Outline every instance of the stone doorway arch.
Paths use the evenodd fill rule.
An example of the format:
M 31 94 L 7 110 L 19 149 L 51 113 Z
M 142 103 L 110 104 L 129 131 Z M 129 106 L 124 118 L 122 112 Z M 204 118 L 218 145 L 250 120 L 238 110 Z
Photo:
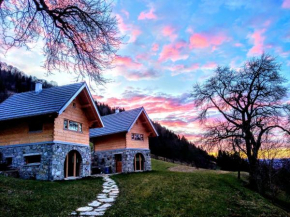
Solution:
M 64 164 L 64 176 L 65 178 L 72 177 L 77 177 L 81 176 L 81 174 L 82 158 L 79 152 L 75 150 L 71 150 L 66 156 Z

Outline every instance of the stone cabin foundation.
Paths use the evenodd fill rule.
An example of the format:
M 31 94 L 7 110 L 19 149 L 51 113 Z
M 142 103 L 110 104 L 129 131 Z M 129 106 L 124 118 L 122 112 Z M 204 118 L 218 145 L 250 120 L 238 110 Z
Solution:
M 113 150 L 99 151 L 94 151 L 92 154 L 92 168 L 100 168 L 101 172 L 105 173 L 106 172 L 106 168 L 110 168 L 109 169 L 111 173 L 116 173 L 116 155 L 121 155 L 122 168 L 121 172 L 126 173 L 131 172 L 135 172 L 134 165 L 134 159 L 136 155 L 136 154 L 140 154 L 143 156 L 144 160 L 144 167 L 143 171 L 151 171 L 151 161 L 150 150 L 148 149 L 117 149 Z
M 79 153 L 81 157 L 80 161 L 79 172 L 79 177 L 85 177 L 91 175 L 91 153 L 89 145 L 74 144 L 59 142 L 42 142 L 40 143 L 26 144 L 18 145 L 0 146 L 0 151 L 4 160 L 8 158 L 12 159 L 11 167 L 18 169 L 20 178 L 28 179 L 47 180 L 62 180 L 65 178 L 64 169 L 65 165 L 65 161 L 67 154 L 71 151 L 75 151 Z M 32 156 L 40 156 L 40 162 L 31 163 L 27 163 L 27 158 Z

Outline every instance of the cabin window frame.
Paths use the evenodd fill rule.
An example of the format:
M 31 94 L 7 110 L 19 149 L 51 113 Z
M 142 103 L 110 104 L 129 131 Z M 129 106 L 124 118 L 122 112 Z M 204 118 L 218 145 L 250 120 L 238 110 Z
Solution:
M 144 143 L 144 134 L 136 133 L 131 133 L 131 140 L 136 141 L 143 141 Z M 140 138 L 141 139 L 136 139 L 136 138 Z
M 24 155 L 24 157 L 25 165 L 29 166 L 30 165 L 40 165 L 41 163 L 41 154 L 30 154 L 28 155 Z
M 83 124 L 79 122 L 67 119 L 64 119 L 63 125 L 63 129 L 69 131 L 79 133 L 83 133 Z M 78 128 L 79 129 L 75 130 L 69 128 L 70 126 L 70 122 L 73 122 L 77 124 Z M 68 124 L 65 124 L 66 123 Z

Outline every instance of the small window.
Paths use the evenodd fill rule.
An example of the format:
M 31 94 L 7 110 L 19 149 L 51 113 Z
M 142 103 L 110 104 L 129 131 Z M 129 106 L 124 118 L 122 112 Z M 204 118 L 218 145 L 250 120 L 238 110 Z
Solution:
M 29 124 L 29 132 L 39 132 L 43 130 L 43 123 L 41 122 L 33 122 Z
M 12 164 L 12 157 L 8 157 L 7 156 L 6 161 L 7 166 L 11 166 Z
M 74 109 L 75 107 L 76 109 L 76 103 L 74 101 L 72 105 Z
M 132 133 L 131 138 L 133 140 L 138 140 L 143 141 L 144 139 L 144 138 L 143 134 Z
M 68 129 L 68 120 L 64 120 L 64 129 Z
M 41 159 L 41 155 L 33 155 L 31 156 L 26 156 L 25 159 L 25 163 L 28 164 L 36 163 L 40 163 Z
M 65 119 L 64 122 L 64 129 L 78 132 L 82 132 L 82 124 L 74 121 L 68 120 Z

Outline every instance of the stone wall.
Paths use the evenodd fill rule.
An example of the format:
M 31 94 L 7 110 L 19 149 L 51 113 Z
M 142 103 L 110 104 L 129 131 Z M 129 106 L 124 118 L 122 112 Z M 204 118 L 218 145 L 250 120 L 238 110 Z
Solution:
M 66 155 L 72 150 L 76 150 L 81 154 L 82 160 L 80 171 L 80 177 L 90 176 L 91 165 L 90 164 L 91 160 L 90 147 L 85 145 L 73 144 L 61 143 L 46 142 L 42 143 L 28 144 L 18 145 L 2 146 L 0 149 L 4 159 L 12 156 L 12 167 L 18 169 L 20 178 L 28 179 L 49 180 L 60 180 L 64 179 L 64 163 Z M 41 159 L 40 163 L 36 163 L 26 164 L 25 157 L 34 155 L 41 155 Z
M 97 151 L 92 153 L 92 167 L 96 167 L 100 168 L 103 173 L 105 172 L 105 168 L 109 166 L 111 174 L 112 173 L 116 173 L 116 166 L 115 155 L 117 154 L 121 154 L 122 156 L 122 172 L 134 172 L 134 158 L 137 153 L 141 153 L 144 157 L 145 162 L 144 163 L 144 171 L 150 171 L 151 169 L 151 161 L 150 150 L 148 149 L 117 149 L 115 150 L 101 151 Z
M 64 179 L 64 165 L 66 156 L 70 151 L 75 150 L 79 152 L 81 156 L 82 159 L 80 171 L 80 177 L 85 177 L 90 175 L 91 173 L 91 154 L 90 147 L 87 145 L 69 145 L 65 144 L 55 143 L 52 147 L 53 156 L 52 157 L 52 164 L 51 162 L 52 168 L 51 174 L 52 176 L 52 180 L 60 180 Z

